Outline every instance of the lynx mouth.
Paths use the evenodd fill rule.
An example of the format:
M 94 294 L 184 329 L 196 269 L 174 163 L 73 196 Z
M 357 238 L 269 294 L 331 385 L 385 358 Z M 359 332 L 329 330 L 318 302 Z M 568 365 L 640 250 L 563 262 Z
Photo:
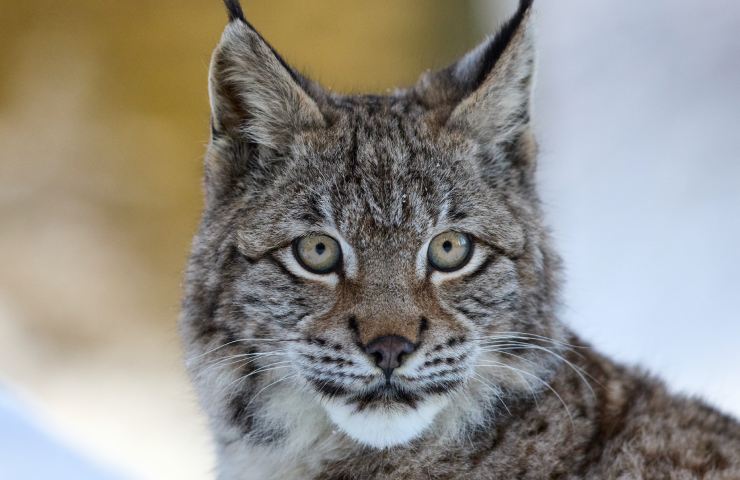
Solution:
M 379 405 L 406 405 L 413 408 L 424 398 L 421 393 L 413 391 L 395 384 L 389 383 L 385 383 L 367 391 L 353 395 L 348 398 L 349 402 L 358 405 L 361 409 L 368 406 Z
M 456 390 L 461 385 L 463 381 L 446 381 L 418 387 L 405 381 L 383 379 L 370 384 L 359 390 L 352 390 L 338 383 L 328 380 L 317 381 L 308 379 L 323 399 L 332 400 L 336 399 L 355 406 L 360 410 L 384 408 L 384 407 L 393 408 L 403 406 L 414 408 L 419 404 L 432 397 L 445 396 Z
M 446 397 L 437 396 L 422 400 L 417 398 L 412 404 L 402 400 L 392 400 L 388 397 L 381 400 L 373 399 L 371 403 L 365 403 L 349 400 L 332 399 L 324 403 L 324 407 L 332 423 L 351 438 L 364 445 L 379 449 L 383 449 L 407 444 L 420 436 L 429 429 L 440 411 L 447 405 L 448 401 Z
M 321 403 L 332 423 L 349 437 L 366 446 L 382 449 L 406 444 L 423 434 L 433 423 L 439 412 L 449 403 L 450 393 L 454 386 L 444 385 L 448 388 L 417 387 L 395 378 L 391 380 L 379 379 L 366 385 L 362 389 L 351 391 L 340 385 L 332 382 L 312 382 L 321 399 Z

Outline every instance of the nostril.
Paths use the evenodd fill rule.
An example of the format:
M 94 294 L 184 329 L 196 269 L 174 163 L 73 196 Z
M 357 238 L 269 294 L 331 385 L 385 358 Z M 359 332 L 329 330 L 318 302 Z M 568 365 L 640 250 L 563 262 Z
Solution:
M 383 361 L 383 356 L 381 352 L 376 351 L 376 352 L 371 353 L 375 361 L 376 365 L 378 365 L 380 366 Z
M 348 319 L 348 328 L 353 332 L 356 334 L 359 333 L 359 329 L 357 321 L 357 318 L 353 315 L 351 315 Z

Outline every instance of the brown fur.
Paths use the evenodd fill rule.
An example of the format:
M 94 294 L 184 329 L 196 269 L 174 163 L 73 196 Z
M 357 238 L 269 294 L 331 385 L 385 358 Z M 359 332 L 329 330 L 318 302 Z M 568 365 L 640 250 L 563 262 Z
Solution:
M 181 325 L 189 367 L 211 423 L 219 454 L 219 477 L 226 479 L 387 479 L 601 478 L 646 479 L 740 478 L 740 424 L 697 400 L 671 395 L 659 381 L 638 370 L 621 367 L 584 345 L 558 320 L 560 260 L 551 247 L 535 186 L 536 146 L 530 120 L 534 54 L 530 23 L 532 1 L 522 1 L 516 15 L 500 32 L 449 68 L 425 75 L 415 87 L 387 96 L 343 96 L 327 92 L 288 67 L 245 20 L 236 2 L 229 1 L 232 21 L 213 57 L 211 79 L 213 137 L 206 158 L 206 206 L 188 269 Z M 301 267 L 291 246 L 298 238 L 318 234 L 332 237 L 342 249 L 342 261 L 330 273 L 314 274 Z M 434 269 L 424 250 L 434 236 L 451 231 L 467 235 L 473 245 L 469 260 L 453 273 Z M 382 371 L 367 346 L 383 336 L 403 337 L 415 347 L 391 373 Z

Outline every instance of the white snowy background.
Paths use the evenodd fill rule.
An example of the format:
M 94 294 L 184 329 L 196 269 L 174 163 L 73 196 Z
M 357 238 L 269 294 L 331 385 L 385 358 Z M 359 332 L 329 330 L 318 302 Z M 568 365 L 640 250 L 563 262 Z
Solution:
M 539 64 L 536 104 L 537 128 L 541 145 L 540 184 L 555 239 L 566 265 L 565 320 L 597 348 L 624 362 L 641 364 L 666 379 L 674 391 L 698 394 L 729 412 L 740 414 L 740 143 L 740 3 L 732 0 L 654 0 L 648 1 L 541 0 L 536 3 Z M 491 1 L 480 1 L 482 11 L 491 8 Z M 495 23 L 493 11 L 481 16 Z

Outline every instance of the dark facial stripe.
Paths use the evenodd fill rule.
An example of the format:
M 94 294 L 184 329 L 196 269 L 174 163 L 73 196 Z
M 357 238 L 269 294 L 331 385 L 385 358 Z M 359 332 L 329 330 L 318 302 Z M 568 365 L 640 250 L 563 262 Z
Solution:
M 259 405 L 253 402 L 251 394 L 246 391 L 242 391 L 234 396 L 228 404 L 229 416 L 231 424 L 238 427 L 244 435 L 248 437 L 250 442 L 255 445 L 269 445 L 286 437 L 286 432 L 275 428 L 273 424 L 267 425 L 259 416 Z
M 348 396 L 350 392 L 348 390 L 334 382 L 326 380 L 320 380 L 312 378 L 307 379 L 315 389 L 321 394 L 329 398 L 344 397 Z
M 445 394 L 450 392 L 459 387 L 463 383 L 458 380 L 450 381 L 436 382 L 434 385 L 426 387 L 422 389 L 424 393 L 429 394 Z

